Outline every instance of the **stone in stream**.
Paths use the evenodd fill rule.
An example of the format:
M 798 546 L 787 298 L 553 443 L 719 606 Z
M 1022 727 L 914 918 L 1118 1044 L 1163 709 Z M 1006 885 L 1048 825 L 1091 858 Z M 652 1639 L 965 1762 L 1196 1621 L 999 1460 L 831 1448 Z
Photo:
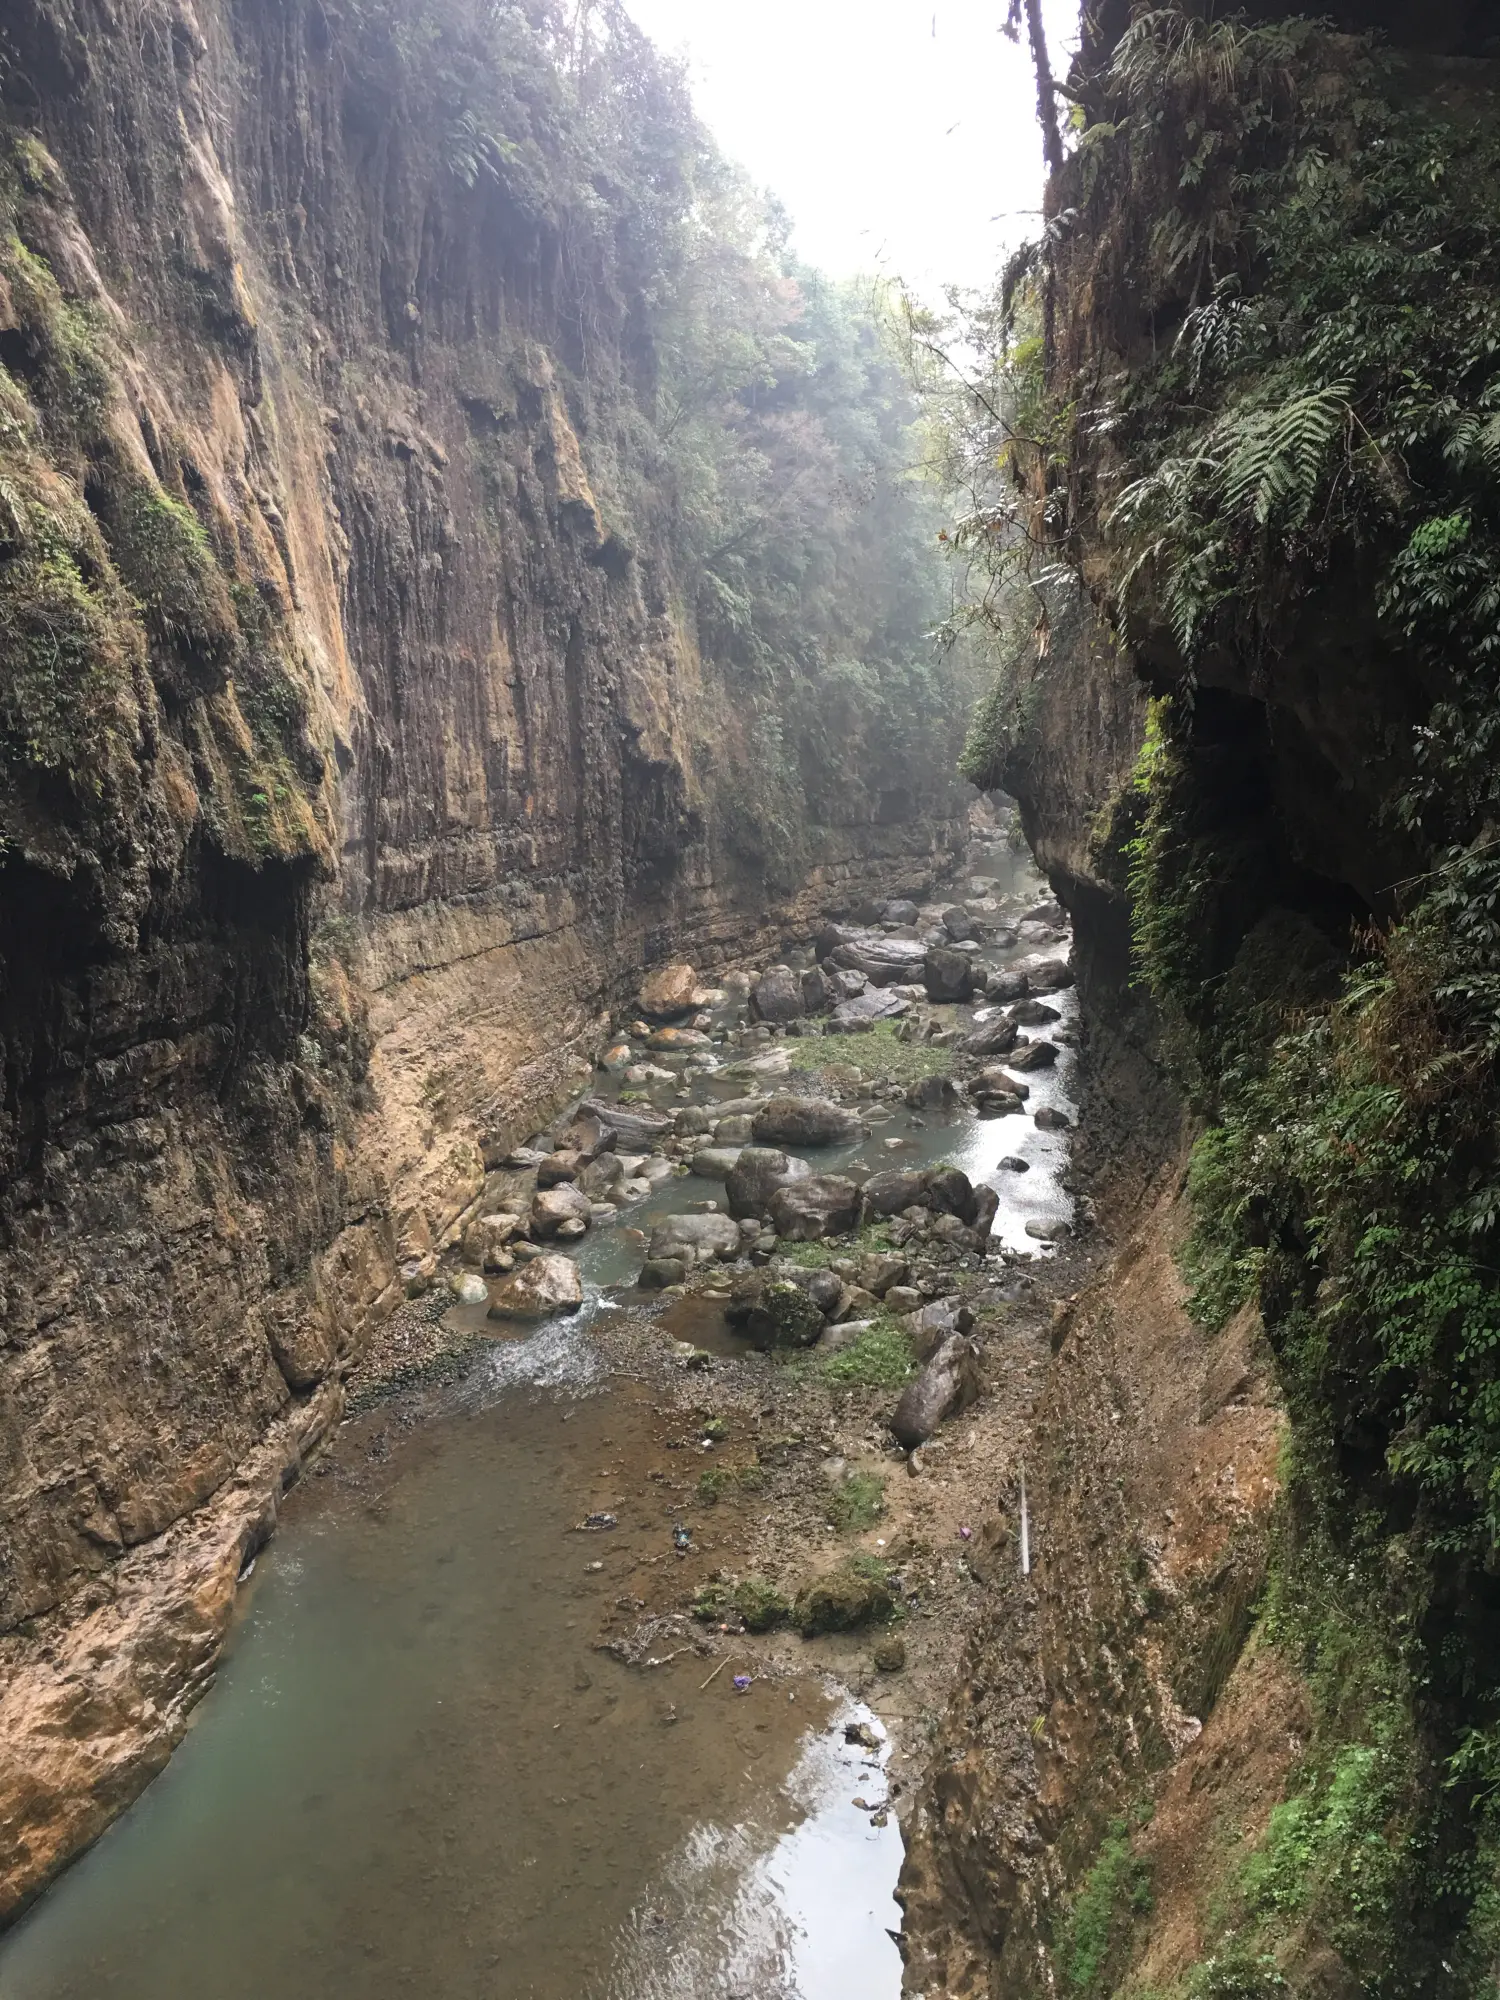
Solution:
M 584 1289 L 576 1264 L 568 1257 L 550 1251 L 534 1258 L 498 1285 L 491 1296 L 489 1317 L 493 1319 L 524 1319 L 549 1317 L 556 1314 L 577 1312 L 584 1300 Z
M 583 1157 L 574 1152 L 555 1151 L 543 1157 L 536 1169 L 538 1188 L 544 1190 L 577 1180 Z
M 857 1114 L 825 1098 L 788 1095 L 773 1096 L 756 1117 L 753 1129 L 757 1144 L 764 1146 L 825 1146 L 851 1143 L 860 1136 L 861 1124 Z
M 806 1011 L 801 976 L 785 965 L 773 965 L 756 981 L 751 992 L 751 1005 L 754 1018 L 763 1021 L 784 1023 L 801 1019 Z
M 690 1267 L 682 1258 L 651 1258 L 643 1266 L 638 1282 L 641 1290 L 662 1290 L 685 1282 Z
M 1060 1011 L 1039 1000 L 1027 998 L 1016 1003 L 1010 1010 L 1010 1020 L 1020 1026 L 1034 1026 L 1043 1025 L 1060 1020 Z
M 1021 1097 L 1011 1090 L 997 1090 L 976 1084 L 973 1089 L 974 1102 L 981 1116 L 988 1117 L 1016 1115 L 1025 1111 Z
M 913 1081 L 906 1089 L 903 1100 L 908 1107 L 914 1109 L 932 1108 L 952 1104 L 957 1098 L 957 1089 L 951 1077 L 944 1075 L 931 1075 Z
M 860 1191 L 853 1182 L 840 1176 L 812 1176 L 783 1183 L 772 1197 L 769 1214 L 773 1226 L 781 1239 L 792 1241 L 814 1241 L 852 1231 L 858 1222 Z
M 1053 1132 L 1072 1130 L 1072 1122 L 1066 1113 L 1056 1108 L 1043 1106 L 1034 1113 L 1034 1123 L 1038 1129 Z
M 738 1256 L 741 1240 L 737 1221 L 720 1212 L 671 1216 L 656 1226 L 651 1236 L 648 1255 L 652 1261 L 664 1258 L 681 1259 L 686 1265 L 705 1264 Z
M 1058 1047 L 1050 1041 L 1041 1040 L 1029 1044 L 1013 1053 L 1009 1060 L 1013 1069 L 1029 1072 L 1034 1072 L 1055 1065 L 1058 1054 Z
M 866 1222 L 902 1214 L 908 1208 L 922 1204 L 926 1189 L 926 1178 L 923 1172 L 915 1170 L 884 1170 L 870 1177 L 862 1189 L 861 1213 Z
M 690 1164 L 692 1172 L 700 1177 L 724 1181 L 737 1165 L 743 1148 L 726 1146 L 700 1147 L 692 1156 Z
M 673 1129 L 674 1119 L 644 1106 L 627 1107 L 597 1099 L 586 1099 L 581 1108 L 596 1115 L 612 1133 L 614 1150 L 632 1153 L 648 1153 Z
M 973 1227 L 978 1211 L 978 1194 L 968 1176 L 960 1169 L 949 1166 L 933 1168 L 926 1176 L 926 1188 L 921 1202 L 936 1214 L 953 1214 L 965 1227 Z
M 555 1151 L 562 1153 L 575 1153 L 585 1160 L 592 1160 L 611 1143 L 611 1129 L 603 1120 L 593 1113 L 582 1113 L 557 1137 Z
M 969 956 L 948 946 L 937 945 L 926 952 L 922 974 L 928 998 L 935 1003 L 962 1002 L 968 998 L 973 988 L 974 967 Z
M 861 932 L 855 940 L 838 945 L 832 955 L 837 965 L 863 973 L 872 985 L 883 987 L 922 979 L 925 948 L 918 941 Z
M 505 1249 L 520 1227 L 520 1217 L 508 1211 L 476 1218 L 466 1227 L 461 1242 L 461 1254 L 465 1260 L 484 1270 L 508 1269 L 510 1261 Z M 499 1260 L 506 1256 L 505 1264 Z
M 753 1142 L 753 1117 L 743 1114 L 732 1114 L 718 1120 L 715 1129 L 715 1141 L 722 1146 L 742 1148 Z
M 1072 1233 L 1071 1227 L 1067 1221 L 1060 1220 L 1042 1221 L 1030 1220 L 1025 1225 L 1025 1234 L 1034 1240 L 1055 1244 L 1066 1240 Z
M 977 1094 L 992 1095 L 1009 1095 L 1023 1100 L 1030 1096 L 1030 1086 L 1009 1074 L 1006 1069 L 998 1065 L 985 1068 L 973 1081 L 970 1089 Z
M 1061 958 L 1032 963 L 1025 969 L 1029 990 L 1032 994 L 1046 994 L 1072 987 L 1075 982 L 1075 976 L 1071 967 Z
M 703 1031 L 688 1027 L 669 1026 L 656 1029 L 647 1037 L 647 1047 L 653 1051 L 671 1053 L 686 1053 L 692 1051 L 710 1049 L 712 1045 L 711 1037 Z
M 1030 991 L 1030 981 L 1027 972 L 1007 969 L 990 973 L 986 981 L 986 995 L 989 1000 L 1002 1004 L 1008 1004 L 1026 997 Z
M 1015 1022 L 1002 1014 L 976 1027 L 965 1037 L 960 1046 L 966 1053 L 981 1058 L 1008 1053 L 1015 1045 L 1017 1034 Z
M 839 1002 L 832 1011 L 831 1024 L 834 1028 L 847 1032 L 871 1027 L 879 1020 L 900 1018 L 909 1011 L 910 1001 L 889 988 L 866 987 L 858 996 Z
M 613 1074 L 626 1070 L 634 1059 L 634 1054 L 628 1043 L 620 1042 L 609 1045 L 598 1057 L 598 1067 L 607 1073 Z
M 616 1186 L 625 1178 L 623 1164 L 619 1156 L 611 1151 L 603 1151 L 583 1167 L 578 1177 L 578 1184 L 584 1193 L 596 1204 L 608 1198 Z
M 777 1189 L 791 1179 L 812 1174 L 809 1164 L 777 1148 L 749 1146 L 742 1148 L 734 1167 L 726 1176 L 725 1183 L 729 1212 L 736 1220 L 764 1216 Z
M 980 1389 L 978 1353 L 972 1342 L 956 1332 L 941 1343 L 916 1380 L 905 1389 L 889 1423 L 893 1435 L 903 1448 L 911 1451 L 932 1437 L 942 1423 L 977 1401 Z
M 472 1271 L 454 1275 L 451 1286 L 457 1304 L 472 1306 L 486 1303 L 489 1295 L 487 1285 L 482 1277 Z
M 564 1184 L 537 1192 L 531 1205 L 530 1226 L 533 1239 L 543 1240 L 563 1233 L 570 1223 L 578 1222 L 586 1229 L 591 1218 L 591 1205 L 587 1196 L 573 1184 Z M 580 1233 L 569 1229 L 570 1234 Z
M 685 1105 L 675 1114 L 674 1131 L 677 1138 L 707 1136 L 714 1128 L 714 1120 L 707 1108 L 697 1105 Z
M 1024 1159 L 1017 1156 L 1002 1157 L 998 1163 L 998 1169 L 1016 1173 L 1024 1173 L 1030 1170 L 1029 1163 Z
M 976 1245 L 982 1250 L 986 1248 L 999 1207 L 1000 1199 L 998 1191 L 991 1186 L 983 1185 L 975 1189 L 976 1201 L 976 1210 L 971 1226 Z
M 640 988 L 638 1002 L 641 1013 L 651 1020 L 670 1020 L 695 1011 L 704 1001 L 694 968 L 684 964 L 674 964 L 659 968 L 647 975 Z
M 955 942 L 974 940 L 978 938 L 978 926 L 973 916 L 959 904 L 944 910 L 941 920 L 942 926 L 949 938 Z

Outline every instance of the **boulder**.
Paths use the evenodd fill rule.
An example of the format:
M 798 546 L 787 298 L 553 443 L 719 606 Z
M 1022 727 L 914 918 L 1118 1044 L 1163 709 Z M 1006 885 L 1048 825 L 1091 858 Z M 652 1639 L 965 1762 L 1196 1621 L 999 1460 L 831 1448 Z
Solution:
M 1008 1053 L 1015 1045 L 1017 1033 L 1014 1021 L 1002 1014 L 974 1028 L 964 1039 L 960 1046 L 966 1053 L 981 1058 Z
M 477 1218 L 466 1227 L 461 1242 L 461 1254 L 466 1261 L 484 1270 L 497 1270 L 509 1268 L 509 1259 L 503 1265 L 500 1260 L 506 1253 L 506 1247 L 521 1226 L 520 1217 L 509 1211 Z
M 856 998 L 867 991 L 869 983 L 865 975 L 858 971 L 835 967 L 830 971 L 824 971 L 830 991 L 831 1000 L 836 1004 Z
M 489 1317 L 493 1319 L 537 1319 L 576 1312 L 584 1301 L 584 1288 L 576 1265 L 571 1259 L 556 1252 L 549 1252 L 534 1258 L 498 1284 L 491 1295 Z
M 1072 1130 L 1072 1122 L 1066 1113 L 1057 1108 L 1042 1106 L 1034 1113 L 1034 1122 L 1037 1128 L 1044 1131 L 1060 1132 Z
M 1016 1173 L 1024 1173 L 1030 1170 L 1029 1162 L 1018 1156 L 1007 1156 L 1000 1159 L 998 1163 L 998 1169 Z
M 837 965 L 863 973 L 872 986 L 884 986 L 916 981 L 922 978 L 925 949 L 919 941 L 860 932 L 854 940 L 838 945 L 831 955 Z
M 991 1186 L 983 1185 L 975 1190 L 976 1210 L 970 1226 L 977 1245 L 984 1248 L 992 1231 L 1000 1200 L 998 1191 Z
M 908 1208 L 922 1204 L 926 1190 L 926 1176 L 922 1171 L 893 1169 L 879 1172 L 865 1182 L 862 1192 L 861 1209 L 863 1220 L 869 1221 L 902 1214 Z
M 741 1149 L 735 1165 L 726 1176 L 725 1185 L 730 1215 L 737 1220 L 765 1215 L 777 1190 L 791 1179 L 810 1175 L 811 1170 L 806 1162 L 788 1155 L 778 1148 L 748 1146 Z
M 591 1204 L 587 1195 L 574 1184 L 563 1184 L 539 1192 L 534 1196 L 530 1213 L 530 1228 L 533 1239 L 542 1241 L 557 1235 L 571 1222 L 580 1222 L 586 1229 L 591 1218 Z
M 541 1159 L 536 1168 L 538 1189 L 548 1189 L 577 1180 L 583 1157 L 575 1152 L 554 1151 Z
M 846 1323 L 854 1322 L 864 1325 L 870 1324 L 879 1310 L 880 1300 L 876 1295 L 859 1285 L 851 1285 L 845 1288 L 835 1310 L 836 1319 Z
M 699 1148 L 693 1155 L 690 1163 L 692 1172 L 701 1177 L 724 1182 L 739 1162 L 742 1148 L 713 1146 Z
M 751 1003 L 754 1018 L 778 1024 L 801 1019 L 806 1011 L 801 976 L 784 965 L 775 965 L 761 975 L 752 988 Z
M 818 1015 L 827 1010 L 833 1003 L 835 996 L 833 984 L 819 968 L 813 967 L 799 973 L 804 1010 L 807 1015 Z
M 1030 990 L 1029 975 L 1024 971 L 1006 969 L 991 973 L 986 980 L 986 994 L 988 999 L 1004 1005 L 1026 997 Z
M 1036 962 L 1026 968 L 1029 991 L 1033 994 L 1045 994 L 1071 988 L 1075 982 L 1075 976 L 1071 967 L 1062 958 Z
M 866 987 L 855 997 L 841 1002 L 835 1006 L 832 1017 L 833 1025 L 847 1032 L 867 1028 L 880 1020 L 898 1018 L 909 1011 L 910 1001 L 887 988 Z
M 881 1299 L 891 1288 L 906 1285 L 909 1275 L 909 1265 L 905 1259 L 890 1253 L 872 1253 L 861 1260 L 858 1270 L 859 1285 Z
M 593 1113 L 582 1113 L 558 1136 L 554 1151 L 561 1153 L 574 1153 L 587 1162 L 592 1160 L 610 1145 L 611 1131 L 606 1122 Z
M 1034 1072 L 1054 1066 L 1058 1055 L 1058 1047 L 1049 1041 L 1042 1040 L 1031 1043 L 1011 1055 L 1010 1062 L 1012 1069 L 1027 1072 Z
M 918 909 L 915 903 L 906 899 L 895 899 L 884 906 L 882 920 L 899 926 L 912 926 L 918 921 Z
M 769 1214 L 778 1236 L 789 1241 L 812 1241 L 852 1231 L 858 1221 L 860 1192 L 853 1182 L 840 1176 L 811 1176 L 783 1183 L 772 1196 Z
M 838 1310 L 845 1293 L 843 1281 L 832 1271 L 827 1269 L 803 1269 L 791 1264 L 785 1264 L 773 1274 L 776 1278 L 795 1284 L 813 1301 L 825 1318 L 831 1316 Z
M 737 1284 L 725 1314 L 726 1320 L 761 1349 L 809 1347 L 817 1341 L 824 1325 L 824 1313 L 806 1289 L 789 1279 L 757 1273 Z
M 673 1129 L 676 1136 L 680 1138 L 701 1137 L 707 1135 L 714 1130 L 715 1121 L 709 1110 L 699 1105 L 685 1105 L 675 1114 Z
M 791 1622 L 805 1639 L 825 1632 L 855 1629 L 872 1621 L 888 1619 L 894 1608 L 889 1584 L 873 1565 L 851 1563 L 813 1579 L 798 1594 L 793 1605 Z
M 967 1175 L 955 1166 L 933 1168 L 927 1175 L 923 1203 L 935 1213 L 953 1215 L 966 1227 L 971 1227 L 975 1220 L 978 1206 L 977 1193 Z
M 694 969 L 686 964 L 673 964 L 655 970 L 646 976 L 639 991 L 638 1002 L 641 1013 L 651 1020 L 670 1020 L 695 1011 L 704 1001 Z
M 956 1332 L 939 1346 L 915 1381 L 904 1391 L 889 1424 L 893 1434 L 902 1447 L 910 1451 L 928 1440 L 942 1424 L 977 1400 L 980 1387 L 978 1355 L 973 1343 Z
M 1065 1220 L 1028 1220 L 1025 1225 L 1025 1234 L 1034 1240 L 1055 1244 L 1066 1240 L 1072 1234 L 1071 1225 Z
M 978 938 L 978 925 L 969 912 L 958 904 L 945 910 L 941 917 L 942 927 L 953 942 L 972 941 Z
M 668 1026 L 656 1029 L 647 1037 L 647 1048 L 659 1052 L 682 1054 L 712 1048 L 711 1037 L 703 1031 L 689 1027 Z
M 689 1267 L 686 1261 L 680 1258 L 664 1258 L 649 1258 L 641 1271 L 638 1283 L 641 1290 L 661 1290 L 685 1282 Z
M 740 1148 L 753 1142 L 753 1117 L 742 1114 L 732 1114 L 719 1120 L 715 1129 L 716 1144 Z
M 885 1296 L 884 1303 L 887 1310 L 900 1315 L 914 1313 L 922 1307 L 922 1294 L 910 1285 L 899 1285 L 891 1287 Z
M 906 1316 L 905 1329 L 918 1362 L 924 1364 L 944 1342 L 956 1333 L 967 1333 L 974 1324 L 972 1313 L 956 1294 L 924 1305 Z
M 583 1193 L 596 1203 L 606 1199 L 625 1177 L 623 1164 L 619 1156 L 611 1151 L 604 1151 L 583 1167 L 578 1177 L 578 1184 Z
M 903 1101 L 911 1109 L 928 1109 L 952 1104 L 957 1098 L 957 1089 L 951 1077 L 944 1075 L 931 1075 L 913 1081 L 906 1089 Z
M 970 957 L 948 946 L 938 945 L 926 951 L 922 975 L 928 997 L 935 1003 L 962 1002 L 972 993 L 974 968 Z
M 1029 1097 L 1031 1087 L 1014 1077 L 1003 1067 L 995 1065 L 986 1068 L 974 1079 L 971 1088 L 976 1094 L 991 1095 L 1007 1095 L 1022 1099 Z
M 651 1233 L 648 1255 L 651 1260 L 677 1259 L 689 1266 L 733 1258 L 739 1254 L 741 1239 L 736 1221 L 722 1212 L 678 1215 L 664 1219 Z
M 1010 1020 L 1019 1026 L 1039 1026 L 1058 1021 L 1061 1017 L 1059 1011 L 1042 1001 L 1028 998 L 1017 1002 L 1010 1010 Z
M 612 1135 L 613 1150 L 629 1153 L 649 1153 L 673 1129 L 674 1121 L 671 1116 L 657 1113 L 648 1106 L 627 1107 L 595 1099 L 585 1100 L 583 1109 L 597 1115 Z
M 861 1124 L 856 1114 L 824 1098 L 787 1095 L 772 1097 L 755 1118 L 753 1130 L 757 1144 L 763 1146 L 819 1146 L 851 1143 L 860 1136 Z

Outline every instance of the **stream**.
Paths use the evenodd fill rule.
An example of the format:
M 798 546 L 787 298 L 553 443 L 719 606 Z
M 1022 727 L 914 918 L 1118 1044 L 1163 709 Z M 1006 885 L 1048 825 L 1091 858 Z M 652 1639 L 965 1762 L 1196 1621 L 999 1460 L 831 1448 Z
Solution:
M 874 1715 L 817 1668 L 736 1688 L 734 1666 L 689 1652 L 647 1672 L 595 1649 L 602 1623 L 645 1566 L 671 1562 L 671 1508 L 641 1499 L 666 1421 L 647 1384 L 611 1373 L 600 1344 L 601 1314 L 663 1310 L 634 1292 L 642 1227 L 723 1189 L 689 1174 L 667 1181 L 581 1245 L 586 1308 L 514 1339 L 487 1339 L 442 1383 L 407 1389 L 352 1419 L 284 1506 L 278 1535 L 252 1568 L 216 1682 L 178 1753 L 145 1793 L 0 1944 L 0 2000 L 391 2000 L 413 1993 L 472 2000 L 898 2000 L 901 1837 L 895 1814 L 880 1825 L 888 1744 Z M 1036 1077 L 1027 1115 L 982 1119 L 966 1108 L 880 1125 L 857 1146 L 819 1151 L 818 1172 L 890 1166 L 889 1135 L 902 1134 L 901 1166 L 948 1159 L 1001 1192 L 993 1235 L 1012 1251 L 1046 1256 L 1025 1225 L 1068 1218 L 1067 1133 L 1038 1130 L 1030 1114 L 1044 1103 L 1071 1110 L 1071 1051 Z M 969 858 L 1013 901 L 1045 893 L 1027 862 L 994 845 Z M 712 1073 L 689 1086 L 699 1103 L 744 1093 L 745 1080 Z M 590 1513 L 614 1504 L 619 1525 L 608 1535 L 577 1532 Z M 455 1326 L 484 1330 L 484 1307 L 452 1309 Z M 865 1722 L 881 1750 L 846 1740 L 845 1725 Z M 652 1088 L 660 1105 L 683 1102 L 676 1077 Z M 1070 993 L 1051 996 L 1069 1026 Z

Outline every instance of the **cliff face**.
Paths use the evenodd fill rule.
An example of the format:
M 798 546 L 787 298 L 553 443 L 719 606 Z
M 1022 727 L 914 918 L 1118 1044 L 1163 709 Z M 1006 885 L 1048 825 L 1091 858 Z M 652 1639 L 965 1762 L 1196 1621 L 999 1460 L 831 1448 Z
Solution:
M 490 9 L 482 49 L 461 18 L 296 0 L 23 0 L 4 20 L 0 195 L 0 1245 L 0 1645 L 25 1697 L 38 1642 L 68 1682 L 79 1630 L 116 1658 L 120 1757 L 86 1748 L 99 1724 L 62 1703 L 38 1724 L 86 1745 L 60 1789 L 92 1795 L 76 1824 L 46 1832 L 59 1793 L 26 1772 L 5 1795 L 18 1852 L 5 1901 L 25 1893 L 166 1754 L 184 1674 L 211 1659 L 229 1597 L 191 1595 L 262 1534 L 278 1482 L 337 1409 L 339 1369 L 482 1187 L 484 1147 L 509 1143 L 586 1069 L 598 1012 L 668 948 L 712 960 L 854 895 L 866 878 L 914 885 L 956 835 L 962 802 L 941 761 L 923 771 L 852 707 L 798 821 L 776 841 L 760 820 L 759 744 L 769 698 L 699 649 L 646 424 L 656 373 L 651 227 L 615 186 L 558 192 L 571 139 L 543 48 L 543 14 Z M 194 1632 L 164 1669 L 86 1625 L 151 1598 L 154 1563 Z M 513 97 L 512 138 L 478 135 L 462 94 L 477 65 Z M 217 1493 L 209 1553 L 171 1527 Z

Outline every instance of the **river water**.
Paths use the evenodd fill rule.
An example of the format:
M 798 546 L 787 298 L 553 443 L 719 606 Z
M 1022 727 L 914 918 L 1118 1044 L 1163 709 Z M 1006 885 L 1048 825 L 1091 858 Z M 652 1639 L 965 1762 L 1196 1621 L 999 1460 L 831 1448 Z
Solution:
M 705 1687 L 706 1662 L 691 1652 L 647 1673 L 594 1649 L 600 1627 L 646 1566 L 670 1560 L 670 1508 L 646 1502 L 642 1468 L 663 1443 L 663 1417 L 642 1385 L 607 1375 L 591 1326 L 639 1269 L 640 1247 L 622 1229 L 592 1233 L 580 1258 L 591 1294 L 584 1314 L 478 1350 L 455 1381 L 409 1392 L 345 1425 L 335 1449 L 284 1505 L 280 1532 L 254 1568 L 216 1684 L 166 1772 L 0 1944 L 0 2000 L 390 2000 L 413 1994 L 468 2000 L 896 2000 L 900 1986 L 897 1822 L 873 1823 L 885 1793 L 882 1757 L 845 1740 L 844 1724 L 867 1713 L 817 1675 L 734 1684 L 734 1659 Z M 901 1121 L 818 1165 L 890 1165 L 882 1134 L 904 1136 L 901 1164 L 945 1157 L 1001 1189 L 996 1235 L 1014 1248 L 1038 1251 L 1024 1223 L 1066 1216 L 1066 1136 L 1038 1132 L 1031 1119 L 932 1115 L 918 1128 Z M 691 1178 L 669 1183 L 624 1219 L 636 1224 L 722 1191 Z M 1033 1080 L 1031 1106 L 1068 1103 L 1071 1057 Z M 608 1536 L 578 1532 L 589 1513 L 613 1505 L 620 1525 Z M 744 1092 L 745 1082 L 710 1076 L 692 1087 L 704 1099 Z M 1024 895 L 1041 887 L 1017 867 L 1007 889 Z M 1031 1172 L 995 1171 L 1004 1156 L 1027 1158 Z

